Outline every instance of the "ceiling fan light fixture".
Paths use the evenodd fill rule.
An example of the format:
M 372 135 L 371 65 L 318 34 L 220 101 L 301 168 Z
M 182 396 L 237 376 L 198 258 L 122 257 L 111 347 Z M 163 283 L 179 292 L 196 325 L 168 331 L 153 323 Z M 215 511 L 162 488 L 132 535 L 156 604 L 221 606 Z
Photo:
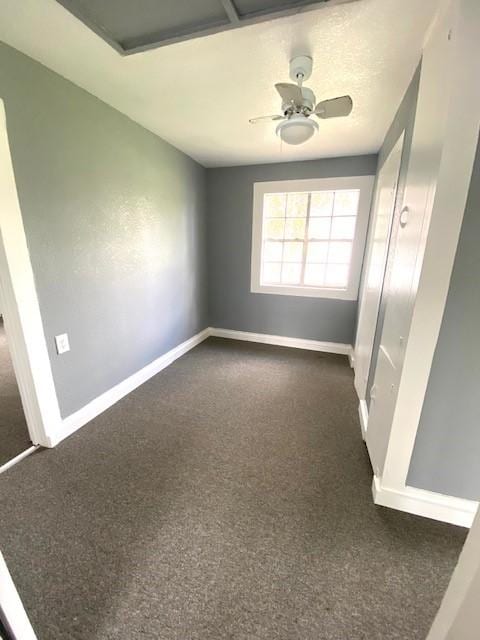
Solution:
M 293 115 L 288 119 L 279 124 L 276 129 L 276 134 L 287 144 L 294 145 L 298 145 L 303 143 L 310 139 L 318 129 L 318 124 L 312 120 L 303 115 L 297 114 L 299 115 Z

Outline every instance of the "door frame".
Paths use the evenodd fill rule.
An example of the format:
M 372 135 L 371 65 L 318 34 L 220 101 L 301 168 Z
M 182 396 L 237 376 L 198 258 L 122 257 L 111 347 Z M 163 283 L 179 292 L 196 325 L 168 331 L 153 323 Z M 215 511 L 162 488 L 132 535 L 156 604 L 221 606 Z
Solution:
M 418 491 L 407 486 L 407 478 L 434 355 L 442 321 L 469 189 L 479 134 L 480 86 L 474 80 L 480 71 L 478 52 L 480 9 L 479 0 L 444 0 L 426 39 L 419 92 L 426 81 L 424 75 L 429 63 L 429 41 L 433 34 L 447 38 L 451 46 L 448 64 L 443 67 L 448 81 L 445 98 L 447 110 L 441 159 L 435 188 L 431 189 L 426 205 L 428 218 L 424 228 L 423 260 L 418 262 L 416 299 L 408 338 L 399 390 L 382 477 L 374 479 L 374 494 L 404 494 L 405 490 Z M 430 92 L 428 84 L 423 90 Z
M 61 416 L 43 327 L 33 271 L 19 203 L 8 137 L 6 115 L 4 101 L 0 97 L 0 280 L 2 308 L 6 333 L 8 337 L 10 354 L 16 376 L 29 434 L 33 444 L 48 447 L 52 447 L 61 423 Z
M 395 154 L 398 154 L 398 168 L 395 172 L 396 176 L 393 197 L 390 212 L 390 218 L 385 249 L 382 281 L 374 315 L 376 320 L 372 343 L 369 350 L 368 363 L 366 369 L 367 377 L 366 381 L 358 381 L 357 366 L 355 368 L 355 375 L 354 382 L 357 393 L 361 402 L 366 400 L 366 395 L 372 362 L 373 351 L 378 324 L 379 314 L 386 273 L 393 221 L 397 205 L 398 188 L 404 150 L 405 130 L 403 129 L 391 149 L 387 157 L 380 168 L 377 177 L 368 240 L 364 274 L 360 294 L 360 305 L 356 339 L 354 350 L 354 361 L 356 366 L 359 360 L 358 355 L 359 345 L 358 341 L 361 322 L 365 312 L 364 303 L 368 282 L 369 268 L 371 264 L 375 226 L 377 220 L 381 195 L 380 190 L 382 173 L 391 161 Z

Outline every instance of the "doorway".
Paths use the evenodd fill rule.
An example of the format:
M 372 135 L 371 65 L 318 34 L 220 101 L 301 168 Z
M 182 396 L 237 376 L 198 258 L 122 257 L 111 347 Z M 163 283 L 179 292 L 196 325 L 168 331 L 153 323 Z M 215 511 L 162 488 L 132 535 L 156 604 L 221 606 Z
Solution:
M 5 334 L 8 338 L 8 354 L 15 373 L 17 387 L 23 408 L 23 418 L 28 428 L 26 439 L 36 446 L 52 447 L 57 443 L 61 419 L 39 305 L 22 216 L 19 203 L 7 131 L 7 121 L 4 104 L 0 98 L 0 303 L 4 322 Z M 6 358 L 6 370 L 11 372 L 10 364 Z M 9 465 L 0 466 L 0 473 Z
M 10 461 L 32 446 L 18 385 L 9 348 L 7 332 L 1 306 L 0 307 L 0 468 L 6 463 Z

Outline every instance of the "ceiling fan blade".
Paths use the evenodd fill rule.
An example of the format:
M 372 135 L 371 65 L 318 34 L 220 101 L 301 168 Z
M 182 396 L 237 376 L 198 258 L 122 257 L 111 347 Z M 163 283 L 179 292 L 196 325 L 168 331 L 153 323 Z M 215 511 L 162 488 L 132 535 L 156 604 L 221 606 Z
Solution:
M 260 122 L 269 121 L 274 121 L 281 120 L 285 118 L 285 116 L 281 115 L 266 115 L 268 116 L 263 116 L 249 119 L 250 124 L 255 124 Z
M 323 119 L 348 116 L 351 112 L 353 107 L 353 102 L 351 97 L 347 95 L 347 96 L 338 97 L 333 99 L 326 100 L 318 103 L 314 112 L 318 117 Z
M 304 98 L 301 89 L 298 85 L 287 83 L 278 83 L 274 85 L 276 89 L 280 95 L 284 103 L 303 104 Z

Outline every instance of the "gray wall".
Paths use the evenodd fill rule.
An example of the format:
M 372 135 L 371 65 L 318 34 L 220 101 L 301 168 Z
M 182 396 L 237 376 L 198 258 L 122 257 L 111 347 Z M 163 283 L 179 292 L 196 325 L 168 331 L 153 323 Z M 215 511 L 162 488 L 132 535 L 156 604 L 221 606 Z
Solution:
M 411 486 L 469 499 L 480 500 L 480 346 L 478 335 L 480 320 L 480 148 L 478 146 L 465 213 L 441 328 L 433 362 L 407 481 Z
M 43 323 L 62 415 L 67 415 L 207 326 L 205 207 L 205 170 L 185 155 L 97 99 L 27 57 L 6 46 L 0 44 L 0 96 L 5 101 L 9 136 L 22 214 L 35 277 Z M 54 348 L 54 335 L 65 332 L 70 336 L 71 352 L 57 357 Z
M 413 77 L 386 135 L 379 154 L 378 169 L 382 167 L 403 131 L 404 133 L 404 141 L 399 176 L 397 201 L 395 216 L 399 215 L 405 187 L 412 140 L 421 68 L 420 64 Z M 370 404 L 370 392 L 373 384 L 385 314 L 386 301 L 382 294 L 380 304 L 369 375 L 366 393 L 366 400 L 369 407 Z M 387 259 L 387 271 L 392 257 L 390 255 Z M 371 240 L 369 235 L 367 243 Z
M 362 156 L 310 161 L 211 169 L 207 170 L 208 196 L 208 230 L 209 296 L 210 324 L 215 327 L 343 343 L 352 343 L 354 333 L 357 302 L 340 300 L 250 293 L 250 273 L 253 189 L 254 182 L 281 180 L 363 175 L 372 175 L 376 173 L 377 155 Z

